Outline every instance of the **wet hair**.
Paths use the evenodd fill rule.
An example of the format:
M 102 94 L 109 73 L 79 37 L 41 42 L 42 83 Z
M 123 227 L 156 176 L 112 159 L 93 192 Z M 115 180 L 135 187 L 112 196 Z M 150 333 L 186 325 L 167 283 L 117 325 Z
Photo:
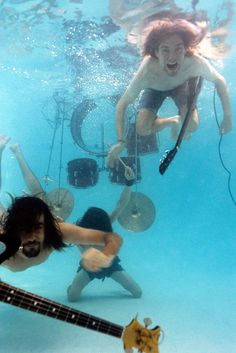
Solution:
M 44 217 L 44 229 L 45 231 L 44 246 L 49 248 L 51 247 L 57 250 L 59 250 L 67 245 L 62 241 L 62 234 L 59 228 L 58 224 L 56 220 L 52 214 L 47 204 L 42 200 L 36 197 L 32 196 L 26 196 L 20 197 L 14 199 L 10 207 L 8 208 L 6 213 L 1 220 L 1 222 L 4 234 L 18 238 L 21 232 L 29 233 L 33 231 L 37 228 L 39 221 L 40 216 L 43 215 Z
M 202 40 L 206 34 L 206 27 L 202 28 L 184 19 L 176 18 L 178 19 L 166 18 L 159 20 L 155 21 L 150 27 L 143 41 L 142 49 L 141 53 L 143 56 L 148 55 L 155 57 L 155 51 L 158 50 L 160 44 L 167 38 L 173 35 L 179 35 L 183 41 L 186 51 L 186 56 L 192 56 L 197 46 Z
M 81 219 L 76 222 L 77 225 L 84 228 L 87 228 L 99 230 L 106 232 L 112 232 L 112 226 L 110 218 L 107 212 L 104 210 L 100 208 L 94 207 L 90 207 L 85 213 Z

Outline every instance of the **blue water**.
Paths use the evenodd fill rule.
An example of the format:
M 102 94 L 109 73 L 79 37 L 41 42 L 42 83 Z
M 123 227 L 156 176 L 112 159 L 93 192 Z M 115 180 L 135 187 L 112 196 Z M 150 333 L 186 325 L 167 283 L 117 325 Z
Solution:
M 139 299 L 133 299 L 117 284 L 111 280 L 93 281 L 84 291 L 79 302 L 70 305 L 75 308 L 124 326 L 128 324 L 137 314 L 140 321 L 147 317 L 162 327 L 164 334 L 160 348 L 161 353 L 235 353 L 236 309 L 236 266 L 235 255 L 236 247 L 235 230 L 236 208 L 228 192 L 227 175 L 220 161 L 218 151 L 219 136 L 214 114 L 212 85 L 206 83 L 199 98 L 200 124 L 199 128 L 190 141 L 185 141 L 165 175 L 161 176 L 158 171 L 159 160 L 165 150 L 174 146 L 167 130 L 160 134 L 160 153 L 141 156 L 142 179 L 136 189 L 151 198 L 156 208 L 156 218 L 152 226 L 144 232 L 129 232 L 116 221 L 115 230 L 125 239 L 120 254 L 123 266 L 143 288 L 143 296 Z M 140 60 L 137 52 L 124 53 L 121 48 L 127 42 L 122 29 L 108 35 L 109 27 L 101 27 L 104 23 L 104 17 L 109 15 L 107 0 L 56 1 L 57 7 L 53 7 L 53 1 L 2 1 L 0 17 L 0 61 L 1 133 L 12 137 L 9 145 L 19 143 L 29 164 L 48 192 L 59 186 L 58 182 L 73 193 L 75 201 L 74 210 L 67 221 L 73 222 L 90 206 L 98 206 L 110 211 L 115 205 L 123 186 L 111 184 L 106 171 L 101 171 L 97 185 L 87 189 L 77 189 L 67 183 L 67 162 L 79 157 L 96 158 L 80 148 L 73 141 L 70 130 L 70 118 L 77 104 L 88 98 L 94 99 L 98 106 L 88 119 L 83 135 L 86 144 L 93 150 L 101 149 L 101 124 L 104 123 L 105 148 L 115 140 L 114 107 L 105 100 L 107 96 L 121 94 L 128 83 Z M 0 303 L 0 353 L 76 353 L 122 352 L 122 341 L 118 339 Z M 1 267 L 1 279 L 13 285 L 67 305 L 66 289 L 75 275 L 79 260 L 79 253 L 73 246 L 62 253 L 54 253 L 45 263 L 15 274 Z M 10 203 L 6 191 L 19 196 L 26 187 L 15 158 L 7 146 L 3 156 L 1 200 L 6 207 Z M 234 118 L 236 109 L 235 102 L 236 77 L 235 73 L 235 18 L 230 28 L 231 51 L 223 65 L 216 66 L 226 79 L 229 87 Z M 221 149 L 223 160 L 232 174 L 230 186 L 233 194 L 236 199 L 236 188 L 235 129 L 223 138 Z M 55 144 L 51 149 L 54 129 L 58 118 L 55 94 L 63 98 L 65 120 L 63 142 L 61 146 L 61 123 L 56 131 Z M 221 2 L 212 1 L 208 5 L 209 15 L 213 18 Z M 43 180 L 47 174 L 50 152 L 52 156 L 48 175 L 52 181 L 45 185 Z M 217 99 L 216 108 L 219 119 L 223 116 Z M 186 1 L 179 1 L 180 5 L 189 10 L 190 4 Z M 203 1 L 199 1 L 198 8 L 206 8 Z M 104 160 L 98 157 L 98 164 L 102 167 Z M 41 6 L 38 10 L 32 8 L 37 4 Z M 83 53 L 90 54 L 84 59 Z M 106 55 L 100 54 L 107 49 Z M 166 106 L 167 111 L 173 108 Z

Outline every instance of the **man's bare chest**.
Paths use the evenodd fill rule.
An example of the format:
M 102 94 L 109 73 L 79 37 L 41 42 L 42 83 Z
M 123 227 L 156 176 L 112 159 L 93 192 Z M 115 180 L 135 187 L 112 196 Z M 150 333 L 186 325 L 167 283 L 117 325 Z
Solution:
M 171 74 L 167 72 L 164 68 L 160 67 L 159 63 L 156 61 L 148 64 L 144 70 L 143 81 L 146 88 L 151 88 L 156 90 L 165 91 L 174 89 L 179 86 L 183 84 L 195 75 L 195 71 L 193 65 L 188 62 L 184 62 L 177 72 Z
M 186 72 L 183 73 L 170 76 L 166 74 L 154 73 L 148 75 L 145 81 L 146 85 L 146 88 L 150 88 L 161 91 L 165 91 L 174 89 L 179 86 L 183 84 L 192 77 L 194 77 L 190 74 L 192 73 Z

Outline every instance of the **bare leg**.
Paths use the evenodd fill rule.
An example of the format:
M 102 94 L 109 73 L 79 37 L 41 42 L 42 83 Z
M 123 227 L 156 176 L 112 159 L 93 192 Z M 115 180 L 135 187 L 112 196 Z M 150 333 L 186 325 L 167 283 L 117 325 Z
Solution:
M 186 130 L 184 137 L 186 139 L 187 139 L 191 138 L 191 134 L 197 130 L 199 125 L 199 120 L 198 113 L 197 109 L 194 109 L 191 113 L 191 114 Z M 180 116 L 182 123 L 184 120 L 186 115 L 187 109 L 185 106 L 181 111 L 181 116 Z
M 187 131 L 191 132 L 190 133 L 194 132 L 198 129 L 199 123 L 199 119 L 197 109 L 194 109 L 192 113 L 191 112 L 191 116 L 187 127 Z
M 73 281 L 67 290 L 68 301 L 73 302 L 79 301 L 78 300 L 79 298 L 81 293 L 85 286 L 87 286 L 90 281 L 91 281 L 89 276 L 85 270 L 81 269 L 76 275 Z
M 121 286 L 131 293 L 135 298 L 140 298 L 142 295 L 142 290 L 140 287 L 132 278 L 127 272 L 123 271 L 117 271 L 113 273 L 111 277 L 114 281 L 118 282 Z
M 1 190 L 2 178 L 2 172 L 1 168 L 2 160 L 2 153 L 6 145 L 10 139 L 11 138 L 5 135 L 0 135 L 0 188 Z
M 150 135 L 150 134 L 158 132 L 168 127 L 172 128 L 171 129 L 171 134 L 173 138 L 176 138 L 177 136 L 180 121 L 180 117 L 177 115 L 172 117 L 164 118 L 160 118 L 156 116 L 153 112 L 147 109 L 144 109 L 139 112 L 136 126 L 137 128 L 137 133 L 142 136 Z
M 19 144 L 15 144 L 10 147 L 16 158 L 19 164 L 22 174 L 27 186 L 32 194 L 32 195 L 36 195 L 40 197 L 43 197 L 44 193 L 44 191 L 39 181 L 34 174 L 27 163 L 22 152 Z

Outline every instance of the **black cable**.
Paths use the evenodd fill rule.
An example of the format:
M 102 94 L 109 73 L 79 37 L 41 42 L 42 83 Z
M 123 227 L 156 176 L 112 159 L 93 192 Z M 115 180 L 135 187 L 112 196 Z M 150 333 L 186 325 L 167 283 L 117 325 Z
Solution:
M 231 179 L 232 175 L 230 170 L 227 168 L 223 159 L 221 150 L 223 137 L 223 134 L 220 132 L 220 138 L 218 144 L 218 150 L 219 158 L 223 168 L 226 172 L 228 175 L 228 179 L 227 183 L 228 191 L 230 195 L 231 199 L 235 206 L 236 208 L 236 201 L 233 195 L 231 188 Z M 219 131 L 220 131 L 220 125 L 216 109 L 216 89 L 214 89 L 213 102 L 214 112 L 215 118 Z

